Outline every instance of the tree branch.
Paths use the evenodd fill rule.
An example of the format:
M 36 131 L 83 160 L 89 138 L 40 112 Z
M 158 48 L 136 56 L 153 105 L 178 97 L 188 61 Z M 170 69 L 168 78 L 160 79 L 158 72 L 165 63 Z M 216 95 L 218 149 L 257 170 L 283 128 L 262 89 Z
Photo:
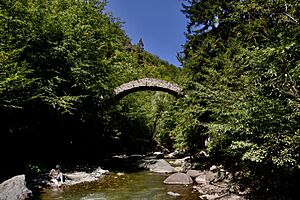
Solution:
M 298 24 L 299 24 L 299 21 L 294 18 L 289 14 L 285 12 L 284 14 L 288 17 L 293 21 Z
M 297 20 L 294 18 L 289 14 L 288 13 L 288 6 L 286 0 L 285 3 L 285 10 L 284 14 L 293 21 L 298 24 L 299 24 L 298 20 Z

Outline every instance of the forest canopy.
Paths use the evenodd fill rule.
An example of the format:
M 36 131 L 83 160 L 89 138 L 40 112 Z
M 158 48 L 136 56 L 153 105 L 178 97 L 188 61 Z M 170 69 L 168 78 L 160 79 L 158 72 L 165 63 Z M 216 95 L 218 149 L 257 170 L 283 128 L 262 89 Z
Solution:
M 40 149 L 45 153 L 45 157 L 50 156 L 57 151 L 62 157 L 71 158 L 81 155 L 84 159 L 94 152 L 99 151 L 104 154 L 122 151 L 145 151 L 153 145 L 153 137 L 154 123 L 152 119 L 157 113 L 165 111 L 156 109 L 151 105 L 162 101 L 174 98 L 169 95 L 147 92 L 143 95 L 135 94 L 120 102 L 114 102 L 108 98 L 111 94 L 114 88 L 129 81 L 147 77 L 163 79 L 167 81 L 176 82 L 176 74 L 181 70 L 143 49 L 140 44 L 133 44 L 122 28 L 122 22 L 111 15 L 105 12 L 106 1 L 48 0 L 31 0 L 27 1 L 13 0 L 11 1 L 1 1 L 0 8 L 0 65 L 1 69 L 0 84 L 0 110 L 2 122 L 0 127 L 1 141 L 3 150 L 8 146 L 24 149 L 24 156 L 16 155 L 21 158 L 38 158 L 35 152 Z M 130 141 L 147 144 L 144 149 L 129 149 L 135 146 L 123 141 Z M 53 148 L 53 143 L 61 148 Z M 7 155 L 8 158 L 15 155 Z
M 195 145 L 193 137 L 210 138 L 206 148 L 210 154 L 230 158 L 231 163 L 237 163 L 248 173 L 248 177 L 256 177 L 253 187 L 265 195 L 273 186 L 272 195 L 280 199 L 281 195 L 296 192 L 290 190 L 289 185 L 299 185 L 295 177 L 299 177 L 300 161 L 299 157 L 300 143 L 300 98 L 299 94 L 300 84 L 300 64 L 299 59 L 300 45 L 300 3 L 296 0 L 287 1 L 283 0 L 273 1 L 246 0 L 242 1 L 213 1 L 185 0 L 183 6 L 183 11 L 189 20 L 186 33 L 187 41 L 181 54 L 185 74 L 189 81 L 186 85 L 189 98 L 183 100 L 184 109 L 178 111 L 180 122 L 173 131 L 177 138 L 177 146 L 185 150 L 196 151 L 204 146 Z M 259 179 L 267 187 L 259 187 L 255 186 Z

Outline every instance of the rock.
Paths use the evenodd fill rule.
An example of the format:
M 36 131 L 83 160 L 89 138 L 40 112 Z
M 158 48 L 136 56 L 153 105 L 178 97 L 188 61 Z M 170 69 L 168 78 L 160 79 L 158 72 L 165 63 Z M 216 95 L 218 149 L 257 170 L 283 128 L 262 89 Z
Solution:
M 65 185 L 74 185 L 85 182 L 90 182 L 98 180 L 102 175 L 98 170 L 93 171 L 95 172 L 89 173 L 85 172 L 81 172 L 65 173 L 65 175 L 67 178 L 67 180 L 62 184 Z M 49 185 L 53 187 L 54 186 L 52 182 L 50 182 Z
M 219 176 L 217 172 L 214 172 L 214 173 L 210 171 L 209 170 L 206 174 L 206 181 L 211 182 L 216 182 L 218 180 Z
M 179 156 L 179 152 L 177 151 L 170 153 L 165 157 L 170 158 L 177 158 L 175 157 Z
M 207 184 L 206 177 L 206 175 L 205 174 L 201 174 L 195 178 L 195 181 L 199 184 Z
M 200 194 L 204 194 L 205 193 L 202 189 L 201 187 L 197 186 L 196 187 L 194 184 L 193 189 L 199 192 Z
M 70 179 L 74 182 L 81 182 L 81 181 L 89 178 L 90 174 L 85 172 L 75 172 L 71 173 L 65 173 L 65 174 L 68 178 L 69 179 Z
M 20 175 L 12 177 L 12 178 L 5 181 L 0 184 L 0 199 L 3 200 L 23 200 L 27 199 L 32 195 L 32 191 L 27 188 L 26 185 L 25 179 L 25 175 Z
M 109 174 L 109 171 L 107 170 L 105 170 L 100 167 L 97 168 L 97 169 L 92 172 L 92 173 L 97 174 L 101 174 L 99 175 L 105 174 Z
M 210 167 L 210 171 L 214 172 L 217 171 L 218 167 L 217 169 L 217 166 L 214 165 Z
M 182 171 L 186 172 L 192 168 L 192 166 L 191 162 L 190 162 L 187 160 L 185 160 L 181 166 L 182 167 Z
M 191 161 L 191 158 L 188 156 L 180 159 L 176 159 L 172 164 L 174 166 L 179 166 L 183 169 L 180 171 L 187 172 L 190 168 L 191 170 L 192 165 L 190 161 Z
M 184 172 L 182 167 L 181 166 L 179 167 L 174 167 L 174 169 L 178 172 Z
M 192 178 L 196 178 L 197 176 L 201 175 L 201 172 L 198 170 L 189 170 L 185 173 L 188 175 Z
M 216 199 L 221 200 L 244 200 L 246 199 L 242 197 L 234 194 L 225 193 L 223 194 L 205 194 L 200 196 L 201 199 L 206 200 L 218 200 Z
M 190 160 L 190 157 L 183 157 L 185 158 L 177 159 L 173 162 L 171 163 L 175 166 L 182 166 L 184 163 L 185 162 Z
M 214 200 L 219 198 L 221 197 L 215 194 L 214 195 L 204 194 L 206 195 L 201 195 L 200 198 L 204 200 Z
M 174 174 L 173 174 L 166 178 L 164 181 L 165 184 L 175 184 L 186 185 L 191 184 L 193 183 L 193 179 L 192 181 L 191 177 L 184 173 L 179 172 Z
M 140 161 L 138 165 L 140 168 L 147 169 L 153 168 L 156 163 L 157 163 L 157 160 L 155 159 L 145 159 L 141 161 Z
M 155 152 L 153 153 L 156 157 L 156 159 L 163 159 L 164 158 L 164 154 L 161 152 Z
M 249 193 L 250 190 L 246 190 L 246 192 L 244 193 L 240 193 L 241 191 L 238 185 L 231 182 L 232 176 L 232 174 L 225 170 L 223 166 L 221 165 L 217 166 L 213 165 L 207 170 L 200 172 L 200 175 L 195 178 L 195 182 L 196 182 L 200 185 L 196 185 L 192 188 L 196 190 L 201 194 L 200 198 L 204 200 L 242 200 L 246 199 L 244 198 L 245 194 Z
M 169 163 L 162 159 L 158 160 L 156 160 L 158 161 L 154 164 L 148 166 L 148 168 L 149 168 L 151 172 L 162 173 L 175 173 L 176 171 Z
M 177 197 L 182 196 L 178 193 L 172 192 L 168 192 L 166 193 L 172 196 Z

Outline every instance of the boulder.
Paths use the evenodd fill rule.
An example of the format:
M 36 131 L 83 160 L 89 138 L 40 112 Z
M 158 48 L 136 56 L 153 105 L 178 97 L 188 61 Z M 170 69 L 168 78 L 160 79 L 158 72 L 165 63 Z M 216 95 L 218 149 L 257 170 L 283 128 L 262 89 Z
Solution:
M 188 156 L 180 159 L 176 159 L 176 160 L 172 162 L 172 165 L 177 166 L 182 166 L 185 162 L 190 161 L 190 157 Z
M 199 184 L 207 184 L 208 182 L 206 180 L 206 175 L 204 174 L 200 174 L 200 175 L 196 177 L 195 181 Z
M 192 178 L 196 178 L 197 176 L 201 175 L 201 172 L 198 170 L 189 170 L 185 173 L 188 175 Z
M 217 182 L 219 178 L 219 174 L 220 173 L 216 172 L 207 171 L 206 174 L 206 181 L 211 182 Z
M 175 184 L 184 185 L 188 185 L 193 183 L 193 179 L 192 181 L 191 177 L 184 173 L 179 172 L 174 174 L 173 174 L 166 178 L 164 181 L 165 184 Z
M 214 165 L 213 164 L 210 168 L 210 171 L 215 172 L 218 170 L 218 167 Z
M 151 172 L 162 173 L 174 173 L 176 172 L 175 168 L 171 166 L 168 162 L 162 159 L 158 159 L 160 160 L 157 160 L 157 162 L 153 164 L 148 166 L 148 168 L 149 168 Z
M 3 200 L 23 200 L 27 199 L 32 195 L 32 191 L 27 188 L 26 185 L 25 179 L 25 175 L 19 175 L 12 177 L 12 178 L 5 181 L 0 184 L 0 199 Z

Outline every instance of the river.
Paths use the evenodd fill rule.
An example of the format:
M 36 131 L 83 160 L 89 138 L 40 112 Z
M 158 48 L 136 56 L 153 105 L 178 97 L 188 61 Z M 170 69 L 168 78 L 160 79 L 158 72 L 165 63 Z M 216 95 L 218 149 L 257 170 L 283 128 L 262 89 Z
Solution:
M 166 185 L 162 182 L 169 175 L 153 173 L 146 170 L 130 172 L 123 173 L 111 172 L 110 173 L 97 181 L 93 182 L 70 186 L 66 186 L 58 189 L 47 189 L 38 196 L 37 199 L 44 200 L 173 200 L 171 199 L 190 200 L 199 199 L 200 194 L 196 191 L 193 191 L 192 185 L 188 186 L 180 185 Z M 181 196 L 175 197 L 167 193 L 170 192 L 179 193 Z

